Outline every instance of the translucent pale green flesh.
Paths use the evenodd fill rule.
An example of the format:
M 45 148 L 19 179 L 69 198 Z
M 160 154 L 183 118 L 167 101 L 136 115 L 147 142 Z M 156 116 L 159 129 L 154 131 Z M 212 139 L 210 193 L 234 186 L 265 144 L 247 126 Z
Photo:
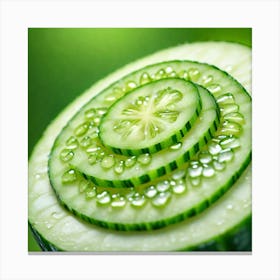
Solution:
M 157 230 L 150 232 L 123 232 L 106 230 L 96 226 L 85 223 L 73 216 L 66 210 L 58 204 L 55 196 L 50 188 L 46 179 L 31 179 L 37 181 L 37 184 L 33 184 L 29 198 L 29 219 L 32 226 L 46 239 L 63 250 L 68 251 L 165 251 L 178 250 L 190 247 L 215 238 L 228 230 L 248 217 L 251 212 L 251 166 L 245 171 L 242 176 L 228 192 L 215 204 L 199 215 L 179 223 Z
M 113 104 L 110 108 L 108 112 L 101 121 L 99 137 L 105 146 L 111 148 L 120 149 L 120 153 L 124 154 L 124 150 L 132 151 L 132 156 L 137 150 L 140 155 L 142 149 L 153 150 L 154 145 L 160 145 L 162 149 L 171 145 L 175 141 L 171 138 L 180 131 L 184 131 L 186 125 L 195 115 L 197 119 L 200 109 L 200 97 L 196 86 L 191 83 L 181 79 L 173 78 L 166 78 L 166 79 L 155 81 L 146 85 L 141 86 L 130 92 Z M 114 130 L 117 120 L 137 122 L 135 132 L 125 134 L 119 133 Z M 156 102 L 159 98 L 158 94 L 168 88 L 177 94 L 177 96 L 171 97 L 162 98 L 160 102 Z M 168 112 L 179 114 L 175 119 L 155 117 L 156 114 L 161 112 Z M 148 98 L 148 102 L 144 100 L 141 104 L 146 102 L 146 106 L 134 106 L 136 98 Z M 151 127 L 153 134 L 151 137 L 148 130 L 143 131 L 147 126 Z M 132 113 L 122 113 L 128 108 L 133 108 Z M 130 128 L 126 125 L 125 132 L 129 131 Z M 159 132 L 149 125 L 152 124 Z
M 61 130 L 65 124 L 80 107 L 114 80 L 118 80 L 123 76 L 132 71 L 152 63 L 156 63 L 165 59 L 188 59 L 195 60 L 212 64 L 224 69 L 235 77 L 250 93 L 251 89 L 251 53 L 250 49 L 244 46 L 225 42 L 202 42 L 200 43 L 188 44 L 160 52 L 126 66 L 96 84 L 63 111 L 60 115 L 47 129 L 42 139 L 37 145 L 30 160 L 29 171 L 29 219 L 35 229 L 48 240 L 54 242 L 57 246 L 69 251 L 97 251 L 101 249 L 95 246 L 89 247 L 93 236 L 100 230 L 105 234 L 102 238 L 104 241 L 108 231 L 92 226 L 78 220 L 71 214 L 58 204 L 50 185 L 47 175 L 47 165 L 48 155 L 56 136 Z M 251 200 L 250 194 L 251 192 L 250 182 L 251 183 L 250 177 L 245 183 L 245 187 L 240 186 L 240 198 L 244 200 L 246 211 L 241 213 L 236 212 L 229 224 L 224 225 L 226 232 L 243 220 L 247 213 L 251 214 L 250 204 Z M 66 229 L 61 231 L 58 235 L 51 234 L 48 228 L 52 227 L 53 218 L 60 217 L 66 224 Z M 206 239 L 212 238 L 219 239 L 221 232 L 219 227 L 212 231 L 212 236 L 208 235 L 207 228 L 205 231 Z M 215 209 L 219 212 L 220 200 L 206 210 Z M 110 247 L 110 245 L 103 243 L 104 251 L 110 251 L 115 249 Z M 200 242 L 203 238 L 199 241 L 190 239 L 191 246 L 196 242 Z M 54 212 L 50 213 L 47 208 L 52 205 Z M 150 249 L 147 247 L 139 247 L 140 251 Z M 231 189 L 226 195 L 230 196 L 235 189 Z M 129 236 L 129 233 L 116 233 L 122 235 Z M 80 235 L 79 232 L 83 234 L 83 238 L 79 239 Z M 71 231 L 72 224 L 74 231 L 72 235 Z M 183 248 L 191 247 L 184 244 Z M 110 234 L 110 239 L 115 237 Z M 165 244 L 165 239 L 160 245 Z M 242 209 L 241 205 L 237 208 Z M 241 192 L 247 192 L 247 195 Z M 160 250 L 166 250 L 161 247 Z M 182 232 L 182 236 L 186 235 Z M 45 211 L 49 212 L 44 214 Z

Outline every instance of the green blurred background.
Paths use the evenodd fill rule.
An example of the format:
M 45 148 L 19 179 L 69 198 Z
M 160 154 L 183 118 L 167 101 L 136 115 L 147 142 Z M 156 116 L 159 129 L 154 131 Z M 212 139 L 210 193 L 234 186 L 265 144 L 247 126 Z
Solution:
M 159 50 L 187 42 L 214 40 L 224 40 L 237 42 L 251 46 L 252 36 L 252 28 L 29 28 L 28 33 L 28 155 L 30 155 L 34 146 L 51 120 L 55 118 L 62 109 L 95 82 L 128 63 Z M 28 246 L 29 251 L 36 251 L 40 250 L 29 231 Z

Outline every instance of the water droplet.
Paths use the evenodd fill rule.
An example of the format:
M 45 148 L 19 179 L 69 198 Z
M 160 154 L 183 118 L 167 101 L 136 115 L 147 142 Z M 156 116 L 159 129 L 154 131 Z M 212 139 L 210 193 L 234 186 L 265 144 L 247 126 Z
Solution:
M 146 72 L 142 73 L 142 74 L 140 78 L 140 84 L 142 85 L 148 83 L 152 81 L 152 79 L 148 73 Z
M 96 145 L 96 143 L 92 144 L 91 146 L 87 147 L 86 152 L 89 153 L 95 153 L 101 150 L 101 148 L 100 147 Z
M 89 182 L 85 180 L 81 180 L 79 183 L 79 191 L 82 193 L 85 191 L 89 188 L 90 184 Z
M 215 95 L 216 93 L 220 92 L 222 88 L 221 87 L 221 86 L 217 84 L 213 84 L 207 87 L 207 88 L 211 93 Z
M 183 70 L 179 72 L 178 76 L 181 78 L 188 80 L 189 78 L 187 71 Z
M 190 162 L 190 166 L 198 167 L 196 166 L 200 165 L 199 161 L 195 160 L 191 160 Z
M 170 147 L 171 150 L 178 150 L 182 147 L 182 143 L 180 142 L 178 143 L 177 143 L 171 146 Z
M 37 173 L 36 175 L 35 173 L 35 179 L 40 179 L 41 177 L 41 173 Z
M 230 113 L 235 113 L 239 111 L 239 105 L 235 104 L 225 104 L 227 105 L 220 106 L 220 109 L 223 116 Z
M 152 158 L 151 159 L 151 155 L 148 153 L 144 153 L 146 154 L 143 154 L 139 156 L 138 155 L 137 161 L 143 165 L 146 165 L 150 163 Z
M 221 95 L 216 99 L 217 103 L 221 106 L 222 105 L 231 104 L 235 104 L 235 99 L 232 93 L 228 93 Z
M 203 170 L 202 166 L 196 165 L 190 165 L 188 169 L 188 173 L 191 178 L 195 178 L 200 176 L 202 174 L 202 170 Z
M 111 196 L 109 192 L 108 191 L 104 191 L 101 193 L 97 194 L 96 199 L 97 197 L 97 203 L 101 205 L 105 205 L 110 203 L 111 201 Z
M 132 201 L 133 197 L 134 196 L 138 194 L 136 193 L 134 188 L 130 188 L 128 193 L 126 194 L 126 198 L 128 201 Z
M 76 149 L 78 146 L 78 140 L 73 136 L 71 136 L 66 142 L 67 147 L 70 149 Z
M 232 160 L 234 156 L 234 154 L 232 150 L 230 149 L 224 149 L 226 150 L 222 150 L 219 155 L 218 157 L 218 161 L 221 162 L 227 162 Z
M 124 95 L 124 93 L 120 87 L 115 87 L 112 92 L 112 93 L 108 95 L 105 99 L 107 102 L 111 102 L 110 103 L 115 101 Z
M 215 169 L 210 165 L 204 165 L 203 169 L 202 174 L 204 177 L 212 177 L 215 173 Z
M 80 143 L 81 147 L 85 148 L 89 147 L 92 143 L 92 140 L 89 136 L 85 136 L 81 141 Z
M 84 123 L 80 125 L 79 125 L 75 130 L 74 132 L 76 136 L 81 136 L 85 134 L 88 130 L 89 126 L 88 123 Z
M 144 192 L 144 195 L 149 198 L 151 198 L 155 197 L 156 193 L 157 195 L 157 191 L 155 187 L 155 186 L 152 185 L 152 186 L 147 187 Z
M 125 92 L 131 91 L 133 89 L 137 87 L 137 84 L 133 81 L 128 81 L 126 84 L 124 89 L 122 90 Z
M 107 156 L 106 156 L 102 159 L 101 164 L 101 166 L 106 169 L 108 169 L 114 166 L 115 162 L 115 160 L 113 156 L 111 155 Z
M 88 160 L 89 164 L 92 165 L 96 163 L 97 161 L 97 153 L 91 153 L 90 155 L 89 153 Z
M 228 136 L 227 135 L 223 135 L 221 134 L 216 136 L 219 141 L 219 144 L 221 140 L 228 138 Z
M 230 148 L 232 149 L 240 147 L 240 143 L 239 139 L 233 136 L 231 137 L 230 137 L 223 139 L 220 143 L 224 150 L 225 149 Z
M 71 160 L 74 156 L 74 152 L 72 150 L 68 149 L 63 149 L 60 153 L 60 158 L 63 162 L 67 162 Z
M 157 207 L 161 207 L 167 204 L 167 203 L 171 197 L 171 196 L 170 192 L 162 192 L 158 193 L 154 198 L 153 197 L 152 204 Z
M 86 198 L 90 199 L 96 196 L 96 187 L 92 187 L 94 188 L 87 189 L 86 194 Z
M 167 191 L 170 187 L 169 181 L 167 180 L 163 180 L 165 181 L 161 181 L 157 183 L 156 188 L 159 192 L 163 192 Z
M 195 68 L 192 68 L 188 70 L 188 74 L 191 81 L 197 81 L 200 76 L 200 72 L 199 70 Z
M 242 130 L 242 128 L 239 124 L 232 122 L 226 121 L 223 123 L 222 130 L 221 128 L 220 133 L 224 134 L 225 135 L 231 136 L 232 135 L 239 136 Z
M 240 124 L 244 124 L 245 122 L 244 117 L 241 113 L 237 112 L 231 112 L 233 113 L 229 113 L 224 115 L 224 119 L 226 120 Z
M 101 108 L 97 108 L 96 111 L 99 116 L 103 116 L 107 111 L 107 108 L 105 107 L 99 107 Z
M 101 120 L 101 118 L 99 117 L 95 117 L 93 120 L 94 125 L 98 126 L 100 124 Z
M 132 197 L 131 204 L 136 207 L 140 207 L 144 205 L 146 202 L 146 200 L 144 196 L 139 194 L 138 194 L 136 195 L 135 195 Z
M 213 81 L 213 76 L 211 75 L 207 76 L 204 76 L 202 79 L 202 83 L 205 87 L 206 86 L 210 85 Z
M 157 80 L 158 80 L 166 77 L 166 73 L 165 73 L 164 69 L 160 69 L 160 71 L 159 69 L 157 73 L 156 71 L 155 78 Z
M 98 132 L 95 131 L 89 134 L 90 139 L 91 138 L 94 139 L 98 138 L 99 135 Z
M 106 155 L 104 151 L 100 149 L 101 150 L 99 150 L 96 152 L 97 156 L 97 162 L 101 162 L 105 156 Z
M 177 77 L 177 73 L 174 71 L 171 72 L 167 74 L 169 78 L 170 77 Z
M 195 187 L 199 186 L 201 183 L 201 177 L 197 177 L 195 178 L 191 178 L 190 180 L 192 185 Z
M 208 144 L 208 150 L 211 155 L 217 155 L 222 149 L 220 145 L 219 144 L 212 141 Z
M 91 109 L 86 110 L 84 114 L 85 114 L 86 119 L 91 120 L 95 117 L 96 111 L 94 108 L 89 108 Z
M 76 171 L 74 169 L 70 169 L 66 171 L 62 176 L 62 183 L 71 183 L 75 181 L 76 181 L 77 177 Z
M 185 192 L 186 190 L 186 185 L 181 182 L 182 183 L 179 183 L 173 186 L 172 189 L 173 193 L 177 194 L 181 194 Z
M 134 166 L 137 160 L 136 156 L 131 156 L 133 157 L 129 157 L 129 158 L 125 160 L 125 165 L 126 167 L 130 167 Z
M 212 161 L 212 157 L 210 153 L 206 152 L 201 152 L 199 155 L 199 161 L 204 164 L 207 164 L 211 162 Z
M 220 162 L 216 160 L 214 162 L 213 160 L 213 165 L 215 169 L 215 170 L 220 171 L 224 170 L 226 165 L 225 164 L 224 162 Z
M 125 162 L 121 161 L 117 163 L 114 168 L 115 173 L 120 174 L 124 172 L 124 163 Z
M 165 70 L 166 73 L 169 74 L 174 71 L 172 67 L 171 66 L 167 66 Z
M 125 197 L 120 195 L 121 194 L 114 194 L 113 193 L 112 198 L 111 206 L 115 208 L 124 207 L 126 203 Z
M 172 179 L 176 180 L 180 180 L 181 179 L 186 175 L 186 171 L 184 170 L 179 170 L 175 171 L 172 175 Z

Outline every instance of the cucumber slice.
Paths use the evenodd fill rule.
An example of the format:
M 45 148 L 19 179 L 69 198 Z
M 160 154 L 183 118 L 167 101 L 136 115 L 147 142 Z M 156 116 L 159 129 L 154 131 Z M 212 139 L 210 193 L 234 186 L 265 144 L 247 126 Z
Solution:
M 86 178 L 92 181 L 96 186 L 105 187 L 114 187 L 118 188 L 125 187 L 132 187 L 141 185 L 168 173 L 184 163 L 202 147 L 205 145 L 218 128 L 219 122 L 219 114 L 215 101 L 211 95 L 202 88 L 199 88 L 201 98 L 202 108 L 199 124 L 195 124 L 191 130 L 182 138 L 180 142 L 152 155 L 145 153 L 137 157 L 130 157 L 122 156 L 113 153 L 101 145 L 99 138 L 95 138 L 95 143 L 85 150 L 76 148 L 73 152 L 76 155 L 68 161 L 61 160 L 61 154 L 64 153 L 65 147 L 64 143 L 71 139 L 72 130 L 66 129 L 60 134 L 55 143 L 50 156 L 49 164 L 50 176 L 53 187 L 57 190 L 61 189 L 65 189 L 64 184 L 77 183 L 78 176 L 75 176 L 73 181 L 69 180 L 64 183 L 62 182 L 64 174 L 67 175 L 70 169 L 77 174 L 81 174 Z M 93 157 L 94 163 L 91 162 Z
M 174 244 L 168 248 L 150 247 L 146 241 L 142 243 L 137 243 L 142 237 L 137 234 L 142 234 L 151 236 L 158 232 L 170 230 L 170 236 L 172 236 L 173 227 L 179 226 L 181 224 L 189 222 L 196 218 L 199 220 L 205 214 L 207 222 L 213 220 L 213 216 L 207 214 L 212 209 L 217 209 L 225 197 L 230 194 L 231 190 L 224 195 L 221 199 L 207 210 L 193 218 L 178 224 L 166 227 L 157 231 L 137 233 L 133 232 L 122 233 L 113 231 L 104 230 L 98 227 L 84 223 L 77 219 L 58 205 L 55 197 L 50 187 L 46 172 L 47 162 L 47 156 L 55 137 L 61 129 L 73 111 L 73 108 L 78 108 L 93 95 L 95 89 L 99 91 L 97 86 L 93 91 L 81 97 L 73 106 L 66 110 L 62 116 L 49 128 L 41 142 L 36 148 L 30 161 L 30 174 L 29 178 L 30 182 L 29 201 L 29 219 L 36 232 L 46 240 L 51 243 L 56 247 L 66 250 L 75 251 L 89 251 L 118 250 L 127 251 L 147 250 L 151 251 L 156 250 L 178 250 L 184 248 L 193 249 L 196 245 L 198 249 L 204 247 L 200 244 L 211 243 L 209 239 L 214 240 L 222 236 L 225 232 L 229 233 L 232 229 L 237 227 L 250 216 L 250 210 L 248 206 L 250 202 L 250 196 L 244 204 L 246 209 L 246 214 L 237 212 L 234 219 L 230 219 L 233 224 L 227 223 L 221 233 L 212 225 L 212 229 L 205 233 L 209 238 L 203 237 L 197 241 L 192 234 L 189 243 L 183 240 L 184 246 L 178 246 L 174 242 L 167 242 Z M 250 51 L 245 47 L 238 46 L 230 43 L 217 43 L 216 50 L 220 51 L 225 49 L 230 57 L 228 61 L 232 61 L 232 58 L 238 50 L 242 50 L 239 55 L 244 55 L 249 61 Z M 94 244 L 90 245 L 92 238 L 98 237 L 99 242 L 105 238 L 110 236 L 118 242 L 118 234 L 125 236 L 127 245 L 123 244 L 119 247 L 114 245 L 110 242 L 103 242 L 100 246 L 94 242 Z M 236 112 L 232 112 L 225 118 L 226 113 L 223 116 L 226 121 L 235 119 L 243 122 L 243 118 Z M 186 53 L 186 57 L 192 54 L 187 51 L 193 48 L 193 44 L 182 46 L 181 53 L 177 52 L 178 56 L 173 58 L 186 58 L 182 56 L 183 48 Z M 251 111 L 245 108 L 250 106 L 249 102 L 243 102 L 237 97 L 240 102 L 238 105 L 242 113 Z M 235 138 L 229 137 L 220 139 L 225 147 L 235 142 L 236 146 Z M 212 44 L 202 43 L 199 45 L 196 44 L 196 50 L 204 51 L 204 58 L 207 48 Z M 235 174 L 239 174 L 246 165 L 243 155 L 243 163 L 242 168 L 238 167 L 239 173 L 236 168 Z M 241 65 L 236 73 L 244 71 L 249 67 L 245 63 L 244 67 Z M 235 159 L 239 157 L 238 152 L 242 149 L 235 146 L 236 151 L 234 153 Z M 250 130 L 250 124 L 246 128 L 247 118 L 244 128 L 239 138 L 241 138 L 245 130 Z M 52 221 L 61 219 L 65 221 L 56 227 L 56 224 Z M 214 57 L 212 51 L 210 56 L 207 61 L 207 56 L 204 61 L 208 62 Z M 228 100 L 227 96 L 222 96 L 219 103 L 223 103 L 224 100 Z M 123 70 L 113 76 L 126 74 Z M 51 229 L 56 228 L 61 230 L 60 234 Z M 134 240 L 140 239 L 130 244 L 130 237 Z M 221 63 L 227 63 L 226 56 Z M 127 73 L 136 68 L 126 69 Z M 141 65 L 142 62 L 138 62 L 134 67 Z M 237 69 L 239 65 L 234 65 L 233 69 Z M 230 178 L 229 173 L 228 172 L 225 177 Z M 247 178 L 245 185 L 251 180 Z M 158 211 L 161 213 L 165 206 Z M 236 185 L 244 186 L 240 182 Z M 250 185 L 247 189 L 250 194 Z M 250 137 L 247 144 L 249 148 Z M 230 127 L 231 133 L 234 127 Z M 150 238 L 156 241 L 157 235 L 155 238 Z M 225 169 L 228 170 L 228 163 Z M 234 164 L 229 167 L 236 167 Z M 247 187 L 242 187 L 243 191 Z M 98 235 L 99 230 L 102 235 Z M 151 62 L 157 62 L 152 59 Z M 52 208 L 52 212 L 48 211 Z M 182 230 L 181 234 L 185 234 Z M 63 243 L 62 239 L 66 240 Z M 221 249 L 221 246 L 216 247 Z
M 201 89 L 202 105 L 208 116 L 196 123 L 182 140 L 182 148 L 174 150 L 166 149 L 152 155 L 148 154 L 141 154 L 134 165 L 123 170 L 121 174 L 116 174 L 116 169 L 120 166 L 118 156 L 113 154 L 105 155 L 93 166 L 87 163 L 87 154 L 80 149 L 75 150 L 76 156 L 69 163 L 58 159 L 65 148 L 57 144 L 69 137 L 69 129 L 65 128 L 54 145 L 50 158 L 49 169 L 51 183 L 61 203 L 78 216 L 91 223 L 120 230 L 147 230 L 163 227 L 199 213 L 218 199 L 237 179 L 251 160 L 251 99 L 244 89 L 233 79 L 227 74 L 212 66 L 195 62 L 177 61 L 148 66 L 143 70 L 139 70 L 132 75 L 141 77 L 143 72 L 152 73 L 166 73 L 168 68 L 170 73 L 188 73 L 187 78 L 192 78 L 198 84 L 202 84 L 215 94 L 222 117 L 222 124 L 218 126 L 218 133 L 211 133 L 211 128 L 215 127 L 216 115 L 205 105 L 204 98 L 210 99 L 210 95 L 206 93 Z M 145 86 L 126 95 L 116 105 L 134 101 L 135 92 L 137 98 L 146 94 Z M 167 82 L 167 87 L 173 86 L 177 89 L 179 85 L 174 85 L 174 79 L 168 80 L 163 75 L 163 80 L 152 85 L 161 85 Z M 134 187 L 128 190 L 114 190 L 113 187 Z M 148 164 L 138 160 L 144 156 L 149 160 Z M 102 100 L 102 94 L 106 95 L 106 91 L 97 96 L 97 100 Z M 175 191 L 179 188 L 184 188 L 179 196 Z M 78 120 L 76 116 L 70 123 L 70 127 Z M 211 82 L 205 83 L 206 78 L 212 77 Z M 148 192 L 152 192 L 155 196 L 149 197 Z M 81 186 L 85 189 L 86 195 L 81 190 Z M 182 107 L 187 101 L 187 94 L 186 100 L 182 102 Z M 78 113 L 78 119 L 84 111 Z M 89 184 L 89 178 L 95 185 Z M 110 111 L 116 108 L 113 104 Z M 193 112 L 198 108 L 195 104 Z M 117 207 L 119 211 L 111 211 Z M 162 207 L 160 213 L 157 207 Z M 213 118 L 208 115 L 212 112 Z M 206 148 L 202 149 L 206 142 Z M 106 167 L 103 166 L 106 159 Z
M 179 142 L 184 135 L 189 131 L 200 114 L 201 108 L 201 100 L 197 89 L 195 85 L 182 79 L 169 78 L 157 81 L 139 87 L 126 95 L 112 105 L 106 115 L 102 120 L 100 127 L 100 138 L 104 145 L 117 153 L 125 155 L 139 155 L 145 153 L 154 153 Z
M 120 251 L 124 252 L 135 251 L 148 251 L 157 252 L 161 251 L 204 250 L 238 250 L 247 249 L 251 242 L 247 231 L 250 227 L 251 199 L 251 166 L 242 174 L 242 176 L 230 190 L 215 204 L 200 214 L 192 218 L 176 224 L 160 229 L 152 231 L 140 231 L 124 232 L 105 229 L 100 227 L 88 224 L 74 217 L 58 205 L 56 200 L 50 189 L 46 192 L 42 187 L 41 191 L 45 192 L 40 201 L 36 201 L 36 197 L 29 199 L 32 206 L 29 212 L 32 227 L 43 237 L 42 244 L 45 250 L 74 251 L 82 252 L 91 251 L 100 252 L 105 251 Z M 233 234 L 232 238 L 228 237 Z

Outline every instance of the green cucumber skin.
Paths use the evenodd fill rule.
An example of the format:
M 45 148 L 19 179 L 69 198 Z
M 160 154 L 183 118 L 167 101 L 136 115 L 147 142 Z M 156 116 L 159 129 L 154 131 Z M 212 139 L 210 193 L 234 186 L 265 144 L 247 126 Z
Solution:
M 210 206 L 220 198 L 223 194 L 227 192 L 240 177 L 251 161 L 251 152 L 238 171 L 227 181 L 225 185 L 221 186 L 212 196 L 203 200 L 198 204 L 194 207 L 190 208 L 183 212 L 173 217 L 164 218 L 164 220 L 150 221 L 147 223 L 128 224 L 114 223 L 105 221 L 101 221 L 88 216 L 83 214 L 68 206 L 61 198 L 54 188 L 53 188 L 58 200 L 63 207 L 74 214 L 76 216 L 89 223 L 105 228 L 113 230 L 122 231 L 141 231 L 146 230 L 146 231 L 159 229 L 179 222 L 192 217 L 202 212 Z
M 252 252 L 252 217 L 253 216 L 249 215 L 237 225 L 229 229 L 224 233 L 218 236 L 196 245 L 184 248 L 176 251 L 179 252 L 185 252 L 189 251 L 196 252 L 217 252 L 221 251 L 234 252 Z M 64 250 L 53 244 L 47 240 L 29 223 L 29 226 L 35 239 L 39 245 L 42 251 L 49 252 L 64 252 Z
M 221 235 L 197 245 L 189 247 L 177 251 L 197 251 L 206 252 L 204 251 L 213 252 L 221 251 L 234 252 L 252 252 L 252 216 L 250 215 L 247 217 L 237 225 L 227 231 Z

